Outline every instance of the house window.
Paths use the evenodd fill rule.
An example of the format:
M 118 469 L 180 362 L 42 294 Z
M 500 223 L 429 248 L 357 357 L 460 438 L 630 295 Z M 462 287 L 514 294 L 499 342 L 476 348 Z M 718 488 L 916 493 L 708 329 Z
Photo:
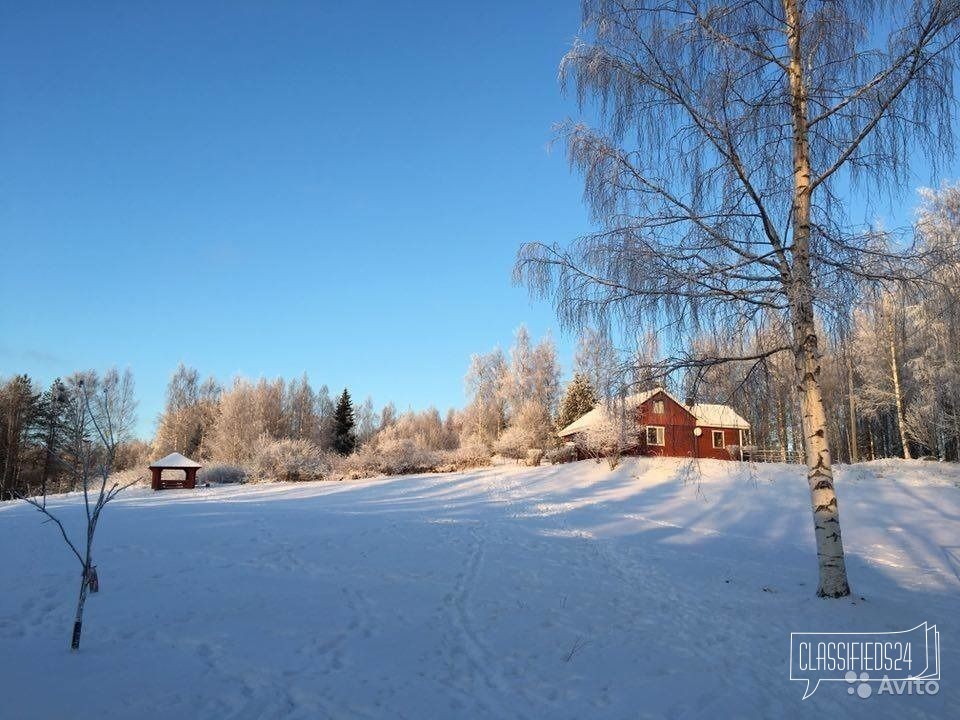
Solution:
M 665 428 L 661 426 L 648 426 L 646 429 L 646 440 L 648 445 L 659 446 L 665 446 L 664 433 Z
M 662 415 L 664 412 L 664 403 L 661 399 L 653 402 L 653 414 Z
M 722 449 L 725 447 L 725 443 L 724 432 L 721 430 L 713 430 L 712 433 L 712 443 L 714 449 Z

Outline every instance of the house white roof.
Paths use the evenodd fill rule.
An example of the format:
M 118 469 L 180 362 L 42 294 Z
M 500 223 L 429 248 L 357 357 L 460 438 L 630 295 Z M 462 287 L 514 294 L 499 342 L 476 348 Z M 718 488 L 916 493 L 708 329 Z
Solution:
M 694 404 L 689 408 L 696 418 L 698 425 L 710 427 L 744 429 L 750 429 L 750 423 L 728 406 L 719 404 Z
M 565 437 L 581 433 L 597 424 L 609 415 L 609 410 L 604 403 L 600 403 L 591 410 L 558 432 L 558 436 Z M 637 407 L 662 389 L 656 388 L 642 393 L 629 396 L 623 399 L 624 409 L 631 410 Z
M 150 465 L 151 468 L 157 467 L 160 468 L 199 468 L 203 466 L 179 453 L 174 452 L 155 462 Z
M 729 406 L 717 404 L 696 404 L 689 406 L 679 400 L 666 390 L 658 387 L 647 391 L 626 397 L 623 402 L 626 410 L 631 410 L 637 407 L 656 394 L 662 392 L 693 414 L 699 426 L 722 428 L 750 429 L 750 424 Z M 584 415 L 558 432 L 559 437 L 568 437 L 583 432 L 596 424 L 610 412 L 605 405 L 601 403 Z

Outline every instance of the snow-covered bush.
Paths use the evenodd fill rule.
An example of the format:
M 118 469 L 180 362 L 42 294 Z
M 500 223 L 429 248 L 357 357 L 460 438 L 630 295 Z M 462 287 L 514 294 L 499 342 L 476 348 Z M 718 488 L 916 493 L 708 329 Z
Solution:
M 197 474 L 197 482 L 200 484 L 223 484 L 242 483 L 247 481 L 247 472 L 244 468 L 235 465 L 219 463 L 212 463 L 201 468 Z
M 530 434 L 524 428 L 516 426 L 508 427 L 496 442 L 494 446 L 495 451 L 500 455 L 507 458 L 518 459 L 525 457 L 527 449 L 530 447 L 533 440 Z
M 333 474 L 352 479 L 356 479 L 381 475 L 392 475 L 434 472 L 451 472 L 488 465 L 490 461 L 490 451 L 482 446 L 470 445 L 451 450 L 432 450 L 424 447 L 418 439 L 400 436 L 388 429 L 347 457 L 334 459 Z
M 262 436 L 256 445 L 250 465 L 252 479 L 256 481 L 302 481 L 321 480 L 328 476 L 330 471 L 330 464 L 320 449 L 310 441 L 289 439 L 273 440 Z
M 349 456 L 334 462 L 334 473 L 351 478 L 368 477 L 383 474 L 388 475 L 452 471 L 489 464 L 490 452 L 484 446 L 472 444 L 458 448 L 459 425 L 456 415 L 450 414 L 444 422 L 436 410 L 432 409 L 419 413 L 406 413 L 386 426 L 378 433 Z
M 438 454 L 434 451 L 425 449 L 413 439 L 407 438 L 390 437 L 378 443 L 377 454 L 379 458 L 379 469 L 385 474 L 404 474 L 433 471 L 438 462 Z
M 636 433 L 628 428 L 628 424 L 615 409 L 605 409 L 597 421 L 583 431 L 577 438 L 577 446 L 584 454 L 599 459 L 606 458 L 612 470 L 618 465 L 620 458 L 624 451 L 636 445 L 637 441 Z
M 573 462 L 578 459 L 577 449 L 575 443 L 566 443 L 558 447 L 548 450 L 544 455 L 544 459 L 551 464 L 559 464 Z
M 137 468 L 131 468 L 112 473 L 109 477 L 108 482 L 108 486 L 117 485 L 121 486 L 150 487 L 151 479 L 150 471 L 144 466 Z
M 529 449 L 547 449 L 555 444 L 553 425 L 548 411 L 539 403 L 531 401 L 523 404 L 510 422 L 508 427 L 496 442 L 495 449 L 502 456 L 515 459 L 525 459 Z
M 425 472 L 434 472 L 441 463 L 444 455 L 440 452 L 423 448 L 417 441 L 411 438 L 388 436 L 366 446 L 357 455 L 361 469 L 377 470 L 377 472 L 389 475 L 406 474 Z
M 526 464 L 531 467 L 536 467 L 540 465 L 544 456 L 544 450 L 537 448 L 532 448 L 527 450 L 526 457 Z
M 464 445 L 457 449 L 438 452 L 438 464 L 434 467 L 434 472 L 453 472 L 490 465 L 491 453 L 487 447 L 478 443 Z

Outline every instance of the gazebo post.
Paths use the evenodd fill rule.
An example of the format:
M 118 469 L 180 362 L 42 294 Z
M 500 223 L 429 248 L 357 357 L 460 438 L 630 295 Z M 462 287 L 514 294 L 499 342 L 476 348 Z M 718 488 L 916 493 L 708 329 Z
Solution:
M 196 482 L 196 478 L 197 468 L 186 468 L 186 477 L 185 488 L 191 489 L 195 488 Z
M 151 485 L 152 490 L 157 491 L 161 489 L 161 477 L 162 469 L 157 467 L 151 467 L 152 478 Z

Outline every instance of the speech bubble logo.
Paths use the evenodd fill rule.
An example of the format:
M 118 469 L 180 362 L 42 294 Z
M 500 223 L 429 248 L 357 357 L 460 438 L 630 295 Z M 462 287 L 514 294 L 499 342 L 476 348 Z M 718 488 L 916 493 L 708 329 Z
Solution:
M 904 631 L 843 633 L 823 632 L 791 632 L 790 661 L 790 680 L 806 682 L 803 699 L 811 697 L 823 682 L 851 682 L 851 678 L 861 683 L 878 682 L 885 680 L 910 681 L 940 679 L 939 656 L 939 633 L 936 627 L 925 622 L 915 627 Z M 868 686 L 856 688 L 856 693 L 864 699 L 872 695 Z

